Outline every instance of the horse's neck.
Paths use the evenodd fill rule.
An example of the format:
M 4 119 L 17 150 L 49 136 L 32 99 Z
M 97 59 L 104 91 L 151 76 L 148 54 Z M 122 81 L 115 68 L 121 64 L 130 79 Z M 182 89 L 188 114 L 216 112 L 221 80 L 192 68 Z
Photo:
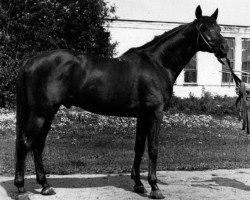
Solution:
M 187 64 L 197 51 L 196 36 L 195 32 L 194 31 L 193 32 L 191 27 L 186 27 L 181 31 L 177 33 L 177 34 L 170 38 L 167 38 L 166 40 L 151 46 L 144 50 L 144 51 L 148 56 L 152 58 L 152 60 L 162 67 L 163 67 L 169 72 L 170 76 L 170 80 L 173 84 L 182 70 L 185 66 Z
M 154 64 L 166 69 L 169 73 L 169 78 L 172 84 L 173 84 L 180 73 L 185 66 L 187 64 L 197 51 L 196 37 L 197 37 L 196 33 L 193 30 L 190 24 L 189 24 L 180 29 L 175 32 L 168 37 L 163 37 L 155 43 L 149 45 L 147 44 L 141 47 L 137 48 L 133 48 L 128 51 L 121 56 L 126 58 L 127 56 L 131 57 L 135 53 L 142 52 L 146 54 L 152 60 Z
M 197 33 L 194 29 L 196 22 L 192 22 L 192 23 L 180 26 L 168 33 L 162 35 L 140 47 L 130 49 L 121 56 L 122 59 L 131 58 L 136 55 L 141 55 L 141 53 L 145 54 L 149 57 L 153 64 L 165 69 L 169 75 L 169 80 L 173 85 L 178 76 L 185 66 L 191 59 L 198 50 L 197 47 Z

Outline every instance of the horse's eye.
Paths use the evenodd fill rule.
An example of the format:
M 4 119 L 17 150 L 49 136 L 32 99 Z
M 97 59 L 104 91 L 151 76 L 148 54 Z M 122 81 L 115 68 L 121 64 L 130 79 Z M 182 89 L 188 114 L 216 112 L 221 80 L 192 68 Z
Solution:
M 203 33 L 204 32 L 208 30 L 208 28 L 203 25 L 200 27 L 200 29 Z

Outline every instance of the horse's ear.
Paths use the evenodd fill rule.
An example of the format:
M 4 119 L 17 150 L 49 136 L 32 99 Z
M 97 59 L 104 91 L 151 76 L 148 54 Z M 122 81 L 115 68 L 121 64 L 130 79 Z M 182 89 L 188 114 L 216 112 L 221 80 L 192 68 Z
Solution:
M 202 11 L 200 5 L 196 8 L 195 14 L 197 19 L 200 19 L 202 16 Z
M 216 20 L 218 16 L 218 7 L 213 14 L 210 16 L 212 17 Z

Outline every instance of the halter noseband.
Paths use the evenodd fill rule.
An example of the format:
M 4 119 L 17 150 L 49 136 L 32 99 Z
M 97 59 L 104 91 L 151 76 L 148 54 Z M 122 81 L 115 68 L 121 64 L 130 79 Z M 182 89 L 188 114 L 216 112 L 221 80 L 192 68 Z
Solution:
M 213 48 L 212 47 L 205 38 L 200 30 L 203 25 L 204 24 L 200 24 L 198 25 L 197 23 L 196 28 L 198 32 L 197 41 L 197 45 L 198 47 L 199 38 L 201 37 L 209 49 L 212 50 Z

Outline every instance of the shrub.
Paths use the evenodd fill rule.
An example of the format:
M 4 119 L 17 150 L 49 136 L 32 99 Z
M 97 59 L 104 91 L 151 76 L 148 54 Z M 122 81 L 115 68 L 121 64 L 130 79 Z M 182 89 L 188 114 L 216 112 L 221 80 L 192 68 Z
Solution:
M 20 61 L 10 58 L 12 57 L 4 56 L 2 53 L 2 56 L 0 58 L 0 83 L 0 107 L 12 107 L 13 104 L 14 106 L 15 100 L 15 84 L 17 73 L 18 66 L 20 62 Z
M 84 53 L 107 57 L 111 57 L 115 52 L 116 43 L 111 43 L 110 33 L 103 27 L 106 23 L 105 18 L 111 17 L 115 11 L 113 6 L 108 6 L 105 0 L 72 0 L 68 1 L 64 0 L 8 0 L 6 1 L 0 1 L 0 89 L 0 106 L 4 106 L 3 100 L 8 105 L 13 105 L 15 98 L 15 81 L 17 72 L 21 63 L 26 59 L 40 52 L 55 49 L 69 49 Z
M 237 109 L 235 105 L 236 99 L 236 97 L 221 96 L 217 95 L 213 96 L 210 92 L 204 91 L 201 98 L 198 98 L 190 94 L 188 98 L 182 98 L 174 96 L 172 98 L 170 105 L 170 112 L 180 112 L 196 114 L 208 114 L 220 116 L 227 114 L 230 115 L 237 115 Z

